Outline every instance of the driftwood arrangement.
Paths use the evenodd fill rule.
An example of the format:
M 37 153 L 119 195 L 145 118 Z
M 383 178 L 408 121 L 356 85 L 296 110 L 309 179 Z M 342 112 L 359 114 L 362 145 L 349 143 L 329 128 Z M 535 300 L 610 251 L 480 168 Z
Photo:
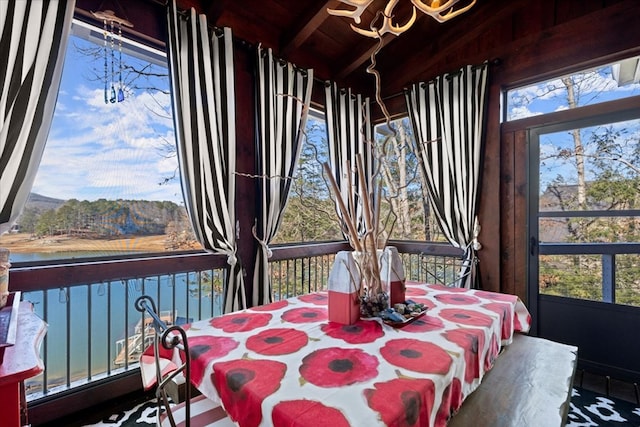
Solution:
M 373 311 L 380 307 L 388 304 L 388 294 L 383 288 L 383 283 L 381 279 L 381 256 L 387 241 L 387 233 L 381 221 L 381 204 L 382 198 L 381 187 L 367 181 L 362 157 L 359 153 L 356 159 L 356 174 L 358 178 L 358 186 L 353 182 L 351 164 L 346 164 L 348 193 L 343 195 L 327 163 L 323 165 L 332 193 L 335 198 L 337 207 L 341 215 L 346 235 L 353 250 L 353 257 L 360 271 L 361 282 L 359 286 L 359 296 L 363 305 L 374 305 Z M 359 208 L 362 208 L 362 222 L 359 227 L 358 219 L 354 217 Z

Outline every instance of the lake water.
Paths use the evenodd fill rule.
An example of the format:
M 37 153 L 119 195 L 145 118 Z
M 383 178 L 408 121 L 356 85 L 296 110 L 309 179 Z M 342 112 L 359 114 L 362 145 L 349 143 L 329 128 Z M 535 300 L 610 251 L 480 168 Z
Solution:
M 119 368 L 113 363 L 117 356 L 116 342 L 125 338 L 127 331 L 130 336 L 141 316 L 134 306 L 135 300 L 142 294 L 149 294 L 156 302 L 160 301 L 159 310 L 173 311 L 180 317 L 192 320 L 220 315 L 221 296 L 216 294 L 215 308 L 212 308 L 211 297 L 206 295 L 200 299 L 197 290 L 197 273 L 156 276 L 140 279 L 96 283 L 38 292 L 23 292 L 22 298 L 33 303 L 35 312 L 48 323 L 48 330 L 42 348 L 46 370 L 47 388 L 66 384 L 67 371 L 71 380 L 90 378 L 104 375 Z M 12 254 L 12 263 L 60 259 L 62 254 Z M 26 382 L 27 389 L 33 392 L 41 390 L 44 377 L 40 375 Z M 84 258 L 88 253 L 65 253 L 65 258 Z

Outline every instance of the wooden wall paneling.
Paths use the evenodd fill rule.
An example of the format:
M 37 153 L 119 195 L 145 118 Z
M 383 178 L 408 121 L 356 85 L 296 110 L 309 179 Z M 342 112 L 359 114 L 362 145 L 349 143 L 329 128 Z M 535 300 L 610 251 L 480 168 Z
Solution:
M 553 26 L 555 21 L 555 14 L 546 2 L 535 1 L 537 2 L 529 2 L 526 7 L 515 11 L 512 17 L 512 36 L 511 40 L 517 40 L 530 34 L 538 33 Z
M 502 132 L 501 138 L 500 151 L 501 162 L 500 167 L 500 184 L 499 188 L 500 196 L 500 244 L 501 248 L 500 253 L 500 270 L 501 276 L 500 291 L 507 293 L 514 293 L 515 273 L 514 269 L 516 253 L 515 246 L 515 173 L 515 155 L 514 132 Z
M 494 291 L 500 291 L 501 274 L 500 251 L 500 209 L 495 208 L 500 205 L 500 169 L 501 165 L 500 132 L 498 127 L 493 126 L 486 129 L 485 136 L 485 149 L 483 169 L 481 180 L 480 196 L 478 217 L 481 227 L 479 240 L 483 247 L 479 252 L 481 282 L 483 289 Z M 488 97 L 488 105 L 486 115 L 487 123 L 498 123 L 500 115 L 500 102 L 501 90 L 492 77 L 492 70 L 490 69 L 488 75 L 489 80 Z
M 510 26 L 511 18 L 515 10 L 529 2 L 521 0 L 514 0 L 483 8 L 479 4 L 467 14 L 457 17 L 459 23 L 468 23 L 464 28 L 465 33 L 460 33 L 460 27 L 448 26 L 440 26 L 437 39 L 424 39 L 412 37 L 410 32 L 403 34 L 393 46 L 393 54 L 380 59 L 380 69 L 389 70 L 382 74 L 385 82 L 384 96 L 397 92 L 409 82 L 429 80 L 441 74 L 452 71 L 465 65 L 484 61 L 489 53 L 468 47 L 473 39 L 482 38 L 487 31 L 491 32 L 494 27 Z M 512 40 L 496 40 L 496 46 L 507 44 Z M 394 62 L 396 66 L 388 65 Z
M 603 4 L 602 0 L 585 0 L 577 1 L 555 0 L 555 15 L 556 25 L 564 23 L 590 13 L 596 12 L 602 8 Z
M 527 218 L 528 206 L 527 202 L 528 192 L 528 173 L 529 169 L 528 164 L 528 132 L 525 130 L 519 130 L 515 132 L 513 143 L 514 165 L 514 197 L 512 202 L 514 222 L 514 235 L 513 260 L 514 264 L 513 293 L 517 294 L 523 301 L 527 301 L 527 277 L 528 251 L 529 247 L 528 242 Z
M 247 303 L 251 305 L 251 297 L 253 290 L 253 274 L 257 247 L 257 243 L 252 234 L 252 229 L 256 215 L 256 183 L 254 178 L 243 176 L 241 174 L 256 175 L 255 146 L 255 109 L 254 94 L 255 90 L 254 75 L 254 49 L 240 49 L 236 48 L 234 57 L 236 74 L 236 101 L 237 163 L 237 170 L 240 174 L 236 177 L 236 218 L 239 226 L 237 243 L 239 256 L 242 262 L 245 273 L 244 279 L 247 298 Z
M 556 26 L 540 33 L 534 33 L 515 41 L 509 45 L 504 46 L 503 51 L 495 54 L 502 59 L 505 72 L 503 85 L 517 85 L 543 79 L 599 63 L 608 58 L 619 57 L 640 47 L 640 25 L 629 25 L 631 21 L 640 19 L 640 8 L 636 1 L 627 0 Z

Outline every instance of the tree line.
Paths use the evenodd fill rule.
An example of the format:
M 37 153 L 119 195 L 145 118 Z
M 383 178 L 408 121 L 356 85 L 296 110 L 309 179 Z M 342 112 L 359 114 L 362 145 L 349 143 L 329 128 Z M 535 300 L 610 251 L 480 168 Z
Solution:
M 185 208 L 173 202 L 167 201 L 121 200 L 111 200 L 101 199 L 94 201 L 71 199 L 64 202 L 58 207 L 54 209 L 44 209 L 40 207 L 27 205 L 18 222 L 20 232 L 24 232 L 39 237 L 60 235 L 89 238 L 105 238 L 126 235 L 159 235 L 164 234 L 173 229 L 181 229 L 189 226 Z

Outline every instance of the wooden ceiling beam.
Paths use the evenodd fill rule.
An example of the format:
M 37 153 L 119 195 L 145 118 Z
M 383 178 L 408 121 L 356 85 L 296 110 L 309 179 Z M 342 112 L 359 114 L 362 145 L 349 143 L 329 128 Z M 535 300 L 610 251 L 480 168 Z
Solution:
M 309 6 L 303 16 L 297 18 L 297 25 L 284 33 L 280 41 L 280 54 L 286 58 L 290 53 L 301 46 L 307 39 L 312 34 L 316 31 L 329 16 L 326 8 L 336 8 L 340 2 L 337 0 L 329 0 L 319 4 L 314 7 Z
M 339 80 L 345 79 L 352 73 L 358 69 L 366 63 L 370 61 L 371 56 L 378 46 L 378 40 L 371 39 L 375 41 L 371 47 L 357 55 L 347 61 L 341 61 L 338 63 L 344 63 L 348 65 L 336 73 L 335 77 Z M 404 35 L 396 36 L 390 33 L 387 33 L 382 36 L 382 48 L 383 48 L 397 37 L 401 37 Z M 417 26 L 420 25 L 426 15 L 422 14 L 417 17 L 415 24 L 413 25 Z

